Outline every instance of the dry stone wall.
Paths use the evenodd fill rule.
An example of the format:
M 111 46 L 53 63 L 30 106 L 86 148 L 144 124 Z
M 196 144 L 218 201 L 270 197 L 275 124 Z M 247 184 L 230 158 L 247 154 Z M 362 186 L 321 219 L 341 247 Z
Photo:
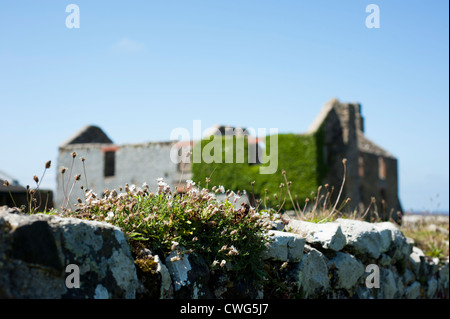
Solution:
M 448 298 L 449 269 L 448 259 L 444 262 L 426 257 L 394 224 L 387 222 L 374 224 L 355 220 L 339 219 L 331 223 L 317 224 L 294 220 L 286 224 L 276 223 L 270 232 L 273 239 L 262 257 L 271 273 L 271 280 L 267 279 L 262 286 L 250 288 L 231 281 L 226 272 L 218 273 L 212 272 L 202 257 L 188 252 L 180 259 L 173 256 L 160 256 L 145 248 L 140 252 L 141 260 L 134 259 L 129 246 L 121 230 L 109 224 L 47 215 L 22 215 L 17 210 L 0 206 L 0 298 L 210 298 L 378 298 L 386 299 L 409 298 Z M 277 278 L 277 286 L 284 287 L 275 289 L 273 278 Z M 70 265 L 78 267 L 77 273 Z M 80 278 L 77 284 L 76 275 Z

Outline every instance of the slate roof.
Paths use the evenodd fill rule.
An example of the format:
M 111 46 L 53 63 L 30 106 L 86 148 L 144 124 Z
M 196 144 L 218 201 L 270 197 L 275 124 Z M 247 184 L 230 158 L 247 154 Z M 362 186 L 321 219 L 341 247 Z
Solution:
M 26 188 L 16 184 L 10 184 L 9 187 L 7 187 L 3 185 L 4 181 L 3 179 L 0 179 L 0 193 L 7 193 L 10 191 L 11 193 L 24 192 L 24 193 L 26 192 Z
M 92 125 L 87 125 L 82 128 L 66 141 L 59 146 L 62 147 L 74 144 L 96 143 L 111 144 L 114 142 L 104 133 L 102 129 L 96 126 Z
M 357 133 L 358 149 L 363 152 L 391 158 L 395 158 L 393 155 L 367 138 L 364 134 L 363 132 L 359 131 Z

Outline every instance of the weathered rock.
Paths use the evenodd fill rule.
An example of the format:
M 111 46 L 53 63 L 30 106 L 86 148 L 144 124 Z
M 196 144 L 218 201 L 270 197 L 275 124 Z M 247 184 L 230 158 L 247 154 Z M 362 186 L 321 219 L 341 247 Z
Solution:
M 167 267 L 162 263 L 158 255 L 157 254 L 154 258 L 155 261 L 158 265 L 156 271 L 161 274 L 161 283 L 160 298 L 163 299 L 172 299 L 173 297 L 173 289 L 172 280 L 170 276 L 170 274 Z
M 403 276 L 403 280 L 405 285 L 409 285 L 414 282 L 416 278 L 413 272 L 408 268 L 407 267 Z
M 374 299 L 372 290 L 364 286 L 358 286 L 355 292 L 356 297 L 359 299 Z
M 421 286 L 419 282 L 415 281 L 415 282 L 405 289 L 405 294 L 404 294 L 406 299 L 416 299 L 420 297 L 421 290 Z
M 338 252 L 335 257 L 328 262 L 328 268 L 334 269 L 335 283 L 334 288 L 340 289 L 341 288 L 349 290 L 353 288 L 364 273 L 365 271 L 363 264 L 357 259 L 353 256 L 349 254 L 341 252 Z
M 399 279 L 395 275 L 392 270 L 385 268 L 380 268 L 380 287 L 377 292 L 377 298 L 380 299 L 393 299 L 397 296 L 399 295 L 398 283 L 397 279 Z
M 411 269 L 414 273 L 416 277 L 420 276 L 421 270 L 423 267 L 422 265 L 425 261 L 425 256 L 423 252 L 420 248 L 416 247 L 413 247 L 412 252 L 409 258 L 409 262 Z
M 310 244 L 317 245 L 317 244 L 326 249 L 330 249 L 336 251 L 340 251 L 346 244 L 346 238 L 342 232 L 341 228 L 338 223 L 332 223 L 334 222 L 321 224 L 297 220 L 290 220 L 287 226 L 290 232 L 296 233 L 302 235 L 306 240 Z
M 399 228 L 394 224 L 390 222 L 382 222 L 373 224 L 375 229 L 381 234 L 382 242 L 381 253 L 388 252 L 390 257 L 395 261 L 400 261 L 407 260 L 412 251 L 413 244 L 407 239 Z
M 298 289 L 303 292 L 304 296 L 307 298 L 317 298 L 325 295 L 328 291 L 330 287 L 330 283 L 328 275 L 327 259 L 321 252 L 305 244 L 305 249 L 306 253 L 303 257 L 300 263 L 297 264 L 291 272 L 290 276 L 296 283 Z
M 389 266 L 392 262 L 392 258 L 388 255 L 383 253 L 380 258 L 378 262 L 380 266 Z
M 272 230 L 268 232 L 271 235 L 272 241 L 263 255 L 263 259 L 266 260 L 270 259 L 280 261 L 299 262 L 303 256 L 303 251 L 305 243 L 305 238 L 297 234 Z
M 191 284 L 188 278 L 188 272 L 192 269 L 189 260 L 189 253 L 181 258 L 177 252 L 178 251 L 174 251 L 166 257 L 165 262 L 172 279 L 173 283 L 174 291 L 177 292 L 183 287 L 187 286 Z
M 441 289 L 447 292 L 447 296 L 448 295 L 449 283 L 449 262 L 448 257 L 447 259 L 440 268 L 438 273 L 439 275 Z
M 429 273 L 432 275 L 436 274 L 438 272 L 439 268 L 439 262 L 440 264 L 439 258 L 435 257 L 427 260 L 426 259 L 426 264 L 428 269 L 428 273 Z
M 383 251 L 381 250 L 387 246 L 387 240 L 390 236 L 383 232 L 383 237 L 372 224 L 363 221 L 346 219 L 337 219 L 336 221 L 340 226 L 346 238 L 346 247 L 357 256 L 365 259 L 366 257 L 378 259 Z M 384 243 L 381 246 L 380 243 Z
M 149 249 L 145 248 L 140 251 L 140 252 L 135 261 L 138 278 L 140 282 L 140 286 L 137 291 L 137 298 L 142 299 L 173 299 L 173 287 L 171 278 L 167 267 L 163 264 L 158 255 L 154 255 Z
M 0 213 L 0 297 L 5 298 L 134 298 L 138 282 L 134 263 L 129 246 L 121 230 L 109 224 L 40 214 L 30 215 L 11 213 L 2 209 Z M 76 274 L 76 270 L 65 271 L 68 265 L 75 265 L 79 270 L 79 288 L 67 288 L 66 280 L 71 274 L 70 281 Z
M 196 299 L 213 298 L 213 295 L 208 286 L 210 275 L 209 267 L 207 266 L 205 261 L 200 257 L 194 254 L 185 254 L 180 258 L 179 252 L 173 251 L 165 260 L 166 265 L 171 276 L 174 288 L 174 298 L 185 299 Z
M 427 282 L 426 294 L 427 298 L 431 299 L 436 297 L 436 293 L 438 288 L 438 281 L 437 279 L 432 277 Z

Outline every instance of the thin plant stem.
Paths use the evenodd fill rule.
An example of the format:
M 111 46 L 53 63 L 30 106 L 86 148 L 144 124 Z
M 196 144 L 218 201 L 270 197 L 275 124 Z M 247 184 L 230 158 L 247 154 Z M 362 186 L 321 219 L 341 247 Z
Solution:
M 68 175 L 68 180 L 66 186 L 66 190 L 68 189 L 69 183 L 71 176 L 72 171 L 74 164 L 76 154 L 75 152 L 73 153 L 72 154 L 72 164 L 70 170 L 69 177 Z M 69 199 L 67 195 L 66 198 L 67 203 L 66 203 L 63 202 L 63 207 L 65 203 L 65 206 L 67 206 L 69 202 Z M 74 154 L 75 154 L 75 156 L 73 155 Z
M 287 192 L 289 196 L 295 212 L 297 216 L 298 218 L 300 214 L 300 213 L 297 209 L 292 197 L 289 187 L 289 183 L 290 184 L 287 180 L 286 172 L 283 169 L 282 174 L 284 177 L 286 183 L 287 191 Z
M 338 194 L 338 196 L 334 205 L 331 212 L 325 219 L 328 219 L 332 217 L 339 201 L 340 199 L 341 193 L 342 195 L 344 185 L 346 180 L 346 164 L 347 160 L 345 157 L 342 161 L 344 169 L 343 179 L 341 185 L 340 190 Z
M 85 167 L 85 162 L 84 157 L 82 157 L 82 161 L 84 174 L 86 182 L 86 191 L 90 190 L 89 189 L 88 185 L 88 181 Z
M 7 186 L 9 194 L 12 200 L 14 207 L 18 207 L 17 206 L 10 190 L 9 183 L 9 181 L 5 181 L 4 184 L 5 185 Z

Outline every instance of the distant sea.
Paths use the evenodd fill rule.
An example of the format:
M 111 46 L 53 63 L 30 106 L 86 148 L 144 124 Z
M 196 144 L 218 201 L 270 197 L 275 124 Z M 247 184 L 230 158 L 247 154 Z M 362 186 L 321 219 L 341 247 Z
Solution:
M 447 211 L 438 211 L 434 212 L 424 211 L 407 211 L 403 213 L 405 214 L 403 215 L 424 215 L 441 216 L 449 216 L 449 212 Z

